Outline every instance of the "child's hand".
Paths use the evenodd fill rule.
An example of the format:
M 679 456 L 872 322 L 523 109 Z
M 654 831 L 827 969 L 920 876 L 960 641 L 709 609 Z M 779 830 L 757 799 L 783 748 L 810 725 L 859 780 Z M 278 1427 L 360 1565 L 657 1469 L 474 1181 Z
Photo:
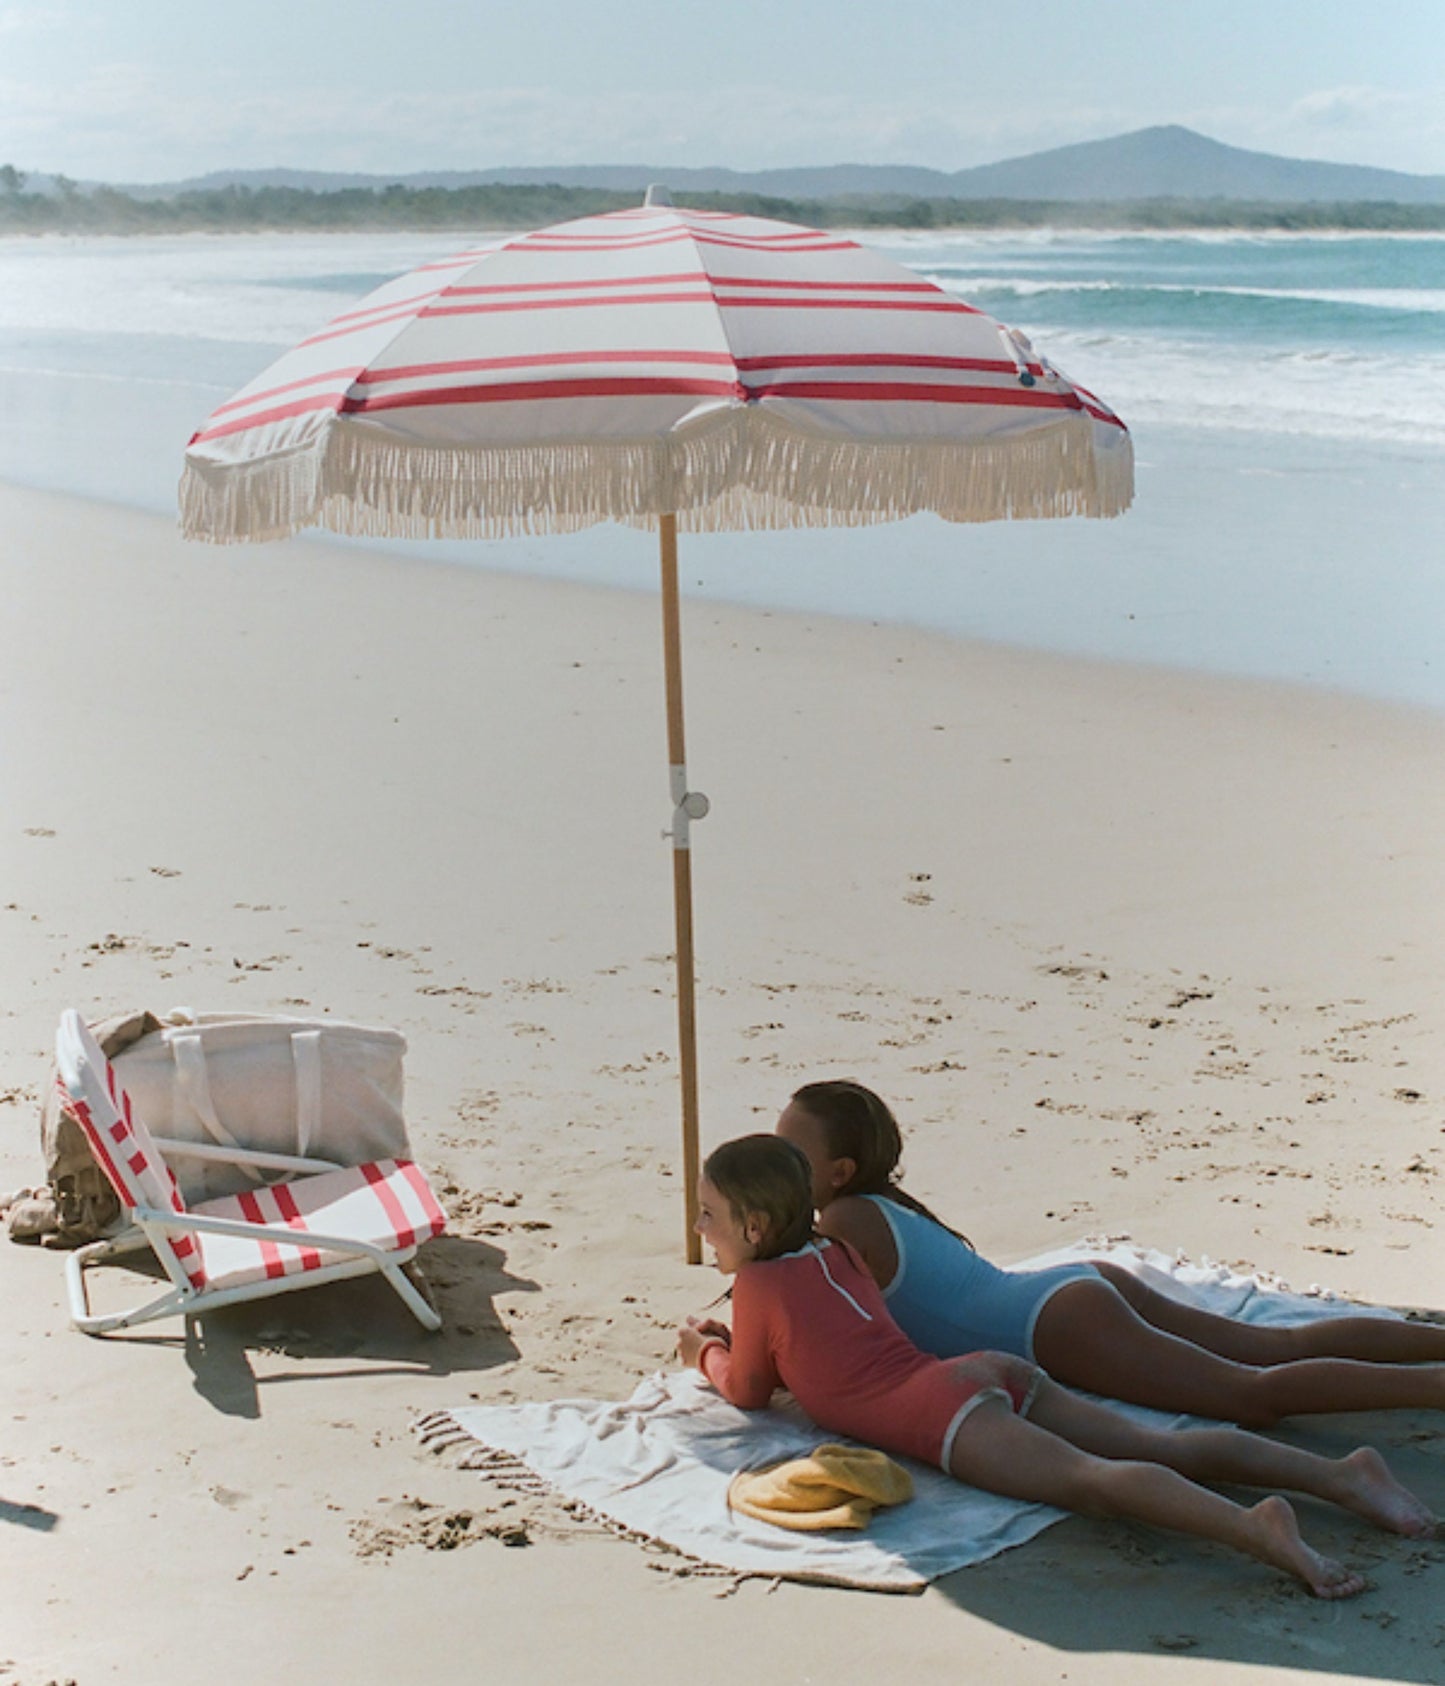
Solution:
M 696 1365 L 699 1354 L 704 1346 L 716 1340 L 730 1345 L 730 1332 L 726 1326 L 713 1320 L 690 1317 L 678 1328 L 677 1343 L 678 1353 L 684 1365 L 691 1367 Z

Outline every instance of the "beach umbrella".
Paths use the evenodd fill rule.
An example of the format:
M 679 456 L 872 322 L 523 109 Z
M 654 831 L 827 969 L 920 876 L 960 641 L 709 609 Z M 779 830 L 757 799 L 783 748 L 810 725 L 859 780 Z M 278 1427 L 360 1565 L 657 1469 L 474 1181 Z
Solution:
M 698 1154 L 690 828 L 709 806 L 689 785 L 685 754 L 677 574 L 677 531 L 865 524 L 931 511 L 951 521 L 1120 514 L 1132 499 L 1133 463 L 1128 431 L 1107 406 L 1055 369 L 1022 335 L 845 235 L 747 215 L 676 208 L 655 188 L 642 206 L 498 240 L 421 267 L 383 286 L 287 353 L 211 415 L 189 444 L 179 496 L 185 534 L 218 542 L 276 539 L 315 524 L 353 535 L 463 537 L 574 531 L 608 519 L 658 530 L 661 563 L 688 1259 L 701 1256 L 692 1225 Z

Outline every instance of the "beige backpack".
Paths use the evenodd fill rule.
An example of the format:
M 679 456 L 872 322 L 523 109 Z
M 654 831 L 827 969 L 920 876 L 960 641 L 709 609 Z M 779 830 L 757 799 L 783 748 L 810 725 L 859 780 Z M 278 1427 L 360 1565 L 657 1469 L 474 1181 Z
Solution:
M 11 1205 L 8 1215 L 9 1232 L 13 1240 L 36 1240 L 47 1246 L 74 1247 L 98 1239 L 118 1222 L 122 1205 L 106 1175 L 95 1162 L 80 1123 L 70 1114 L 53 1071 L 41 1108 L 41 1143 L 47 1185 Z M 114 1016 L 91 1027 L 104 1053 L 111 1059 L 162 1025 L 159 1018 L 147 1010 Z

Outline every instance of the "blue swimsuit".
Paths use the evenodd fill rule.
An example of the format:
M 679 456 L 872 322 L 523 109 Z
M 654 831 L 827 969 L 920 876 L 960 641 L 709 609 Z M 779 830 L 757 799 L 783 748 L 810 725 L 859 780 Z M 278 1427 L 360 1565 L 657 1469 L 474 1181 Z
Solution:
M 866 1195 L 887 1220 L 897 1250 L 898 1264 L 892 1282 L 882 1291 L 890 1313 L 912 1341 L 923 1350 L 945 1359 L 979 1351 L 1002 1351 L 1034 1362 L 1033 1335 L 1038 1317 L 1049 1297 L 1068 1282 L 1099 1277 L 1095 1267 L 1086 1263 L 1062 1265 L 1036 1271 L 1007 1271 L 990 1264 L 947 1228 L 883 1196 Z

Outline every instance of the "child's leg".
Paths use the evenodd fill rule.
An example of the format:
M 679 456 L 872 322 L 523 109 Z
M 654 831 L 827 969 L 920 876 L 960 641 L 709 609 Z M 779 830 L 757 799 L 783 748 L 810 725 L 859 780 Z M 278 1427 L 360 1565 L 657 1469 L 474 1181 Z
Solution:
M 1004 1399 L 986 1398 L 961 1423 L 951 1449 L 950 1470 L 960 1481 L 992 1492 L 1099 1516 L 1124 1517 L 1202 1537 L 1234 1548 L 1298 1578 L 1319 1598 L 1348 1597 L 1363 1590 L 1364 1579 L 1305 1545 L 1288 1501 L 1273 1496 L 1248 1509 L 1197 1485 L 1171 1469 L 1155 1463 L 1108 1460 L 1082 1450 L 1031 1421 L 1017 1417 Z
M 1445 1324 L 1372 1316 L 1329 1317 L 1286 1326 L 1252 1324 L 1203 1310 L 1157 1290 L 1131 1272 L 1107 1261 L 1095 1261 L 1096 1267 L 1147 1324 L 1221 1357 L 1256 1366 L 1271 1366 L 1311 1357 L 1334 1357 L 1386 1363 L 1445 1362 Z
M 1436 1519 L 1425 1505 L 1396 1480 L 1378 1451 L 1364 1446 L 1340 1459 L 1330 1459 L 1247 1432 L 1225 1426 L 1169 1430 L 1138 1423 L 1116 1410 L 1081 1397 L 1044 1378 L 1035 1393 L 1029 1420 L 1079 1447 L 1103 1458 L 1145 1460 L 1162 1464 L 1193 1480 L 1307 1493 L 1336 1504 L 1392 1532 L 1419 1539 L 1435 1533 Z
M 1042 1306 L 1034 1332 L 1034 1353 L 1045 1371 L 1067 1385 L 1136 1404 L 1261 1426 L 1295 1414 L 1372 1409 L 1445 1407 L 1445 1364 L 1398 1364 L 1318 1357 L 1264 1365 L 1239 1363 L 1147 1322 L 1110 1281 L 1088 1278 L 1065 1283 Z

